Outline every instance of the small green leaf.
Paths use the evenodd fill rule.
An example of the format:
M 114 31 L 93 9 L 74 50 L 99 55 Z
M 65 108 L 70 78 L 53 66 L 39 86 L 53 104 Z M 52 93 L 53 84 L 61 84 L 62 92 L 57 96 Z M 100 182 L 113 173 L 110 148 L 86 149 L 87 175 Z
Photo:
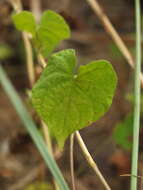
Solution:
M 77 70 L 77 65 L 76 58 L 74 50 L 64 50 L 51 56 L 49 60 L 48 65 L 43 72 L 40 78 L 33 88 L 32 93 L 32 101 L 34 106 L 41 117 L 47 124 L 52 135 L 56 138 L 60 147 L 64 145 L 65 140 L 69 135 L 75 131 L 87 126 L 93 122 L 99 119 L 108 109 L 110 107 L 116 86 L 117 79 L 114 71 L 111 64 L 106 61 L 102 60 L 98 61 L 94 61 L 86 65 L 81 66 Z
M 6 44 L 0 43 L 0 60 L 4 60 L 10 58 L 12 56 L 13 56 L 14 53 L 12 48 Z
M 56 13 L 50 10 L 48 10 L 43 13 L 39 27 L 37 31 L 38 40 L 40 44 L 39 43 L 41 53 L 46 57 L 53 51 L 53 50 L 61 41 L 70 37 L 70 31 L 69 27 L 65 21 L 63 17 Z
M 36 24 L 34 17 L 32 13 L 27 11 L 23 11 L 17 14 L 13 15 L 13 21 L 15 25 L 18 30 L 28 32 L 32 34 L 33 39 L 35 47 L 44 57 L 48 57 L 49 55 L 54 49 L 61 41 L 70 37 L 70 29 L 63 17 L 53 11 L 49 10 L 44 12 L 41 18 L 41 20 L 39 24 Z
M 133 132 L 133 114 L 130 114 L 123 120 L 124 121 L 118 124 L 117 125 L 114 130 L 113 135 L 113 137 L 116 143 L 124 148 L 124 149 L 129 150 L 132 148 L 132 137 L 131 139 Z
M 13 21 L 15 25 L 18 30 L 27 32 L 32 34 L 33 36 L 34 37 L 36 33 L 36 22 L 34 17 L 32 13 L 27 11 L 23 11 L 19 13 L 12 16 Z
M 24 190 L 53 190 L 53 188 L 51 184 L 48 184 L 44 182 L 36 182 L 34 183 L 33 183 L 27 186 Z

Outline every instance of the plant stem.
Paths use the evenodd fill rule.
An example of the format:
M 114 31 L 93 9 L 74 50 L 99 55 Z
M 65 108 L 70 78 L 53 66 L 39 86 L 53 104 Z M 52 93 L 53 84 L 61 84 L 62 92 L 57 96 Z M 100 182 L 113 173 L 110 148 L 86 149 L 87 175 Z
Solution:
M 41 0 L 32 0 L 30 1 L 31 7 L 31 9 L 35 17 L 37 24 L 40 20 L 41 16 L 41 11 L 42 13 L 41 8 Z
M 75 133 L 71 134 L 70 139 L 70 166 L 71 172 L 72 186 L 72 190 L 73 190 L 77 189 L 75 187 L 75 183 L 74 170 L 74 157 L 73 153 L 74 141 L 74 134 Z
M 31 87 L 32 87 L 35 81 L 35 73 L 34 68 L 33 55 L 31 43 L 30 43 L 28 35 L 26 32 L 22 32 L 22 36 L 25 48 L 26 54 L 26 63 L 28 75 L 30 86 Z M 22 5 L 21 0 L 9 0 L 13 7 L 17 14 L 18 13 L 22 11 Z
M 48 127 L 42 120 L 42 127 L 44 134 L 47 146 L 49 150 L 49 151 L 53 157 L 53 151 L 52 144 L 49 132 Z M 46 67 L 46 63 L 42 55 L 40 53 L 37 57 L 43 68 Z M 53 180 L 54 184 L 56 190 L 59 190 L 59 187 L 55 180 Z
M 27 57 L 26 55 L 27 61 L 27 69 L 30 85 L 32 87 L 35 81 L 35 75 L 34 68 L 33 55 L 31 43 L 29 39 L 28 34 L 26 32 L 22 32 L 23 39 L 25 47 L 26 53 Z M 50 137 L 48 128 L 46 124 L 42 121 L 42 127 L 44 134 L 46 143 L 48 148 L 51 155 L 52 157 L 53 155 L 53 153 L 51 139 Z M 16 12 L 18 13 L 22 11 L 22 5 L 21 0 L 10 0 L 11 3 Z M 39 55 L 39 59 L 41 62 L 43 67 L 47 66 L 46 65 L 45 61 L 41 54 Z M 59 190 L 59 188 L 55 180 L 54 181 L 55 189 L 58 190 Z M 36 2 L 39 3 L 39 1 Z M 33 4 L 33 1 L 32 2 Z
M 40 54 L 38 55 L 39 65 L 40 63 L 42 67 L 45 68 L 47 64 L 46 63 L 42 55 Z
M 41 124 L 43 131 L 44 135 L 47 146 L 51 155 L 52 156 L 53 156 L 53 152 L 51 140 L 48 129 L 47 125 L 42 121 L 41 120 Z
M 22 10 L 22 7 L 21 0 L 8 0 L 12 6 L 14 10 L 18 13 Z
M 134 112 L 133 131 L 133 146 L 132 155 L 132 159 L 131 184 L 131 190 L 136 190 L 137 188 L 137 178 L 133 176 L 137 176 L 138 174 L 138 158 L 139 140 L 139 136 L 140 118 L 140 102 L 141 86 L 140 81 L 141 63 L 141 13 L 140 4 L 140 0 L 135 0 L 135 11 L 136 19 L 135 17 L 136 25 L 136 59 L 135 72 L 135 76 L 134 83 L 135 81 L 134 88 L 134 98 L 135 96 L 134 103 Z
M 49 132 L 48 127 L 42 120 L 41 123 L 41 124 L 45 139 L 47 147 L 48 147 L 49 153 L 50 153 L 52 157 L 54 157 L 53 154 L 52 142 L 50 136 Z M 59 187 L 59 186 L 56 181 L 57 180 L 53 179 L 53 182 L 56 190 L 60 190 Z
M 111 189 L 104 178 L 99 169 L 97 165 L 94 161 L 87 148 L 81 136 L 80 135 L 79 131 L 74 132 L 76 133 L 76 136 L 78 141 L 81 148 L 88 163 L 95 172 L 96 174 L 99 178 L 104 186 L 106 190 L 111 190 Z
M 135 64 L 134 59 L 126 45 L 116 30 L 107 16 L 102 9 L 102 8 L 98 2 L 97 0 L 86 0 L 91 7 L 94 11 L 103 24 L 104 27 L 106 31 L 111 37 L 123 55 L 124 57 L 127 61 L 129 65 L 133 68 L 135 67 Z M 140 78 L 142 86 L 143 88 L 143 73 L 140 72 Z
M 47 145 L 47 147 L 48 147 L 51 154 L 52 155 L 53 155 L 53 151 L 52 144 L 49 132 L 48 127 L 42 120 L 42 127 L 44 134 Z M 40 53 L 37 57 L 39 61 L 39 63 L 41 63 L 43 67 L 43 69 L 46 65 L 46 63 L 42 55 Z
M 26 53 L 27 65 L 28 78 L 29 78 L 30 87 L 32 87 L 35 81 L 35 73 L 34 69 L 33 54 L 31 44 L 28 38 L 28 35 L 24 32 L 22 33 L 25 49 Z

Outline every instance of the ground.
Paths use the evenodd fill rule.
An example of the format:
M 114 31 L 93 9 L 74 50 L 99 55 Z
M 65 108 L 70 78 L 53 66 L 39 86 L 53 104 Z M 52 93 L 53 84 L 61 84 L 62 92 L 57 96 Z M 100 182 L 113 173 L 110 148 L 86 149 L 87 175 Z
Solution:
M 85 64 L 91 60 L 105 59 L 111 62 L 117 73 L 118 79 L 118 83 L 116 93 L 111 107 L 104 117 L 91 126 L 81 130 L 81 134 L 90 152 L 100 169 L 112 188 L 118 190 L 124 189 L 125 190 L 129 189 L 129 177 L 120 177 L 121 174 L 130 173 L 130 162 L 131 152 L 125 150 L 120 146 L 116 144 L 112 136 L 113 131 L 117 123 L 121 122 L 132 108 L 131 104 L 126 99 L 126 95 L 133 90 L 133 71 L 105 30 L 99 19 L 88 5 L 86 1 L 82 0 L 67 1 L 61 0 L 61 6 L 54 0 L 55 4 L 45 0 L 46 1 L 42 1 L 43 10 L 51 8 L 61 13 L 70 25 L 72 30 L 72 35 L 71 39 L 64 42 L 59 46 L 57 50 L 65 48 L 75 48 L 77 52 L 79 64 Z M 51 182 L 51 176 L 36 148 L 24 128 L 8 98 L 1 87 L 0 89 L 0 171 L 0 187 L 4 190 L 23 190 L 25 186 L 36 181 L 40 181 Z M 20 32 L 16 31 L 11 20 L 12 7 L 5 0 L 0 3 L 0 42 L 7 44 L 12 48 L 13 55 L 6 59 L 1 60 L 2 63 L 14 85 L 36 121 L 39 122 L 34 112 L 30 107 L 30 103 L 27 97 L 27 91 L 29 87 L 27 73 L 25 64 L 24 49 L 22 44 Z M 134 8 L 131 1 L 118 0 L 114 1 L 108 0 L 100 0 L 99 2 L 115 27 L 131 51 L 133 52 L 134 48 Z M 102 190 L 104 189 L 98 178 L 89 167 L 78 145 L 78 143 L 75 139 L 75 149 L 74 153 L 75 163 L 75 172 L 77 189 L 82 190 Z M 69 144 L 68 140 L 62 153 L 57 152 L 55 144 L 55 157 L 66 178 L 70 185 Z M 28 0 L 23 2 L 25 9 L 30 9 L 30 4 Z M 140 168 L 143 168 L 142 163 L 140 160 Z M 37 72 L 40 67 L 36 66 Z

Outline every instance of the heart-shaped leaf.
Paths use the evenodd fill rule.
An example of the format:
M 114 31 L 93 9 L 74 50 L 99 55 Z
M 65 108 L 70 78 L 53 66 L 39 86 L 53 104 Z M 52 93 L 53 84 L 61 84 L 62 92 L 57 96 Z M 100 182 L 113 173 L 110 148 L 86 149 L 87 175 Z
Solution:
M 36 24 L 35 18 L 34 17 L 32 13 L 27 11 L 23 11 L 17 14 L 13 15 L 13 21 L 15 25 L 18 30 L 23 31 L 30 33 L 32 34 L 34 44 L 38 51 L 40 53 L 45 57 L 47 57 L 61 41 L 70 37 L 70 29 L 63 17 L 53 11 L 49 10 L 47 11 L 45 11 L 42 15 L 41 20 L 39 24 Z
M 37 31 L 38 40 L 40 44 L 40 51 L 43 55 L 45 57 L 54 50 L 54 49 L 62 40 L 67 39 L 70 37 L 70 31 L 69 27 L 66 23 L 63 17 L 56 13 L 50 10 L 46 11 L 42 15 L 38 30 Z
M 108 109 L 111 104 L 115 89 L 117 80 L 116 75 L 113 69 L 111 64 L 106 61 L 102 60 L 98 61 L 94 61 L 86 65 L 77 68 L 76 56 L 74 50 L 64 50 L 51 56 L 49 60 L 48 65 L 43 72 L 40 78 L 33 88 L 32 93 L 32 101 L 34 106 L 41 117 L 45 122 L 48 126 L 51 133 L 57 140 L 60 147 L 64 145 L 65 140 L 69 135 L 75 131 L 87 126 L 99 119 Z

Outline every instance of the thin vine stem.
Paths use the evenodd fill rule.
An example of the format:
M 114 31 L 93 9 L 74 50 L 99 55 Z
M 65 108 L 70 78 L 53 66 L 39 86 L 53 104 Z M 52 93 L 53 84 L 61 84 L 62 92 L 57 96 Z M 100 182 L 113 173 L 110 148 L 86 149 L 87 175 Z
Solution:
M 28 34 L 26 32 L 22 32 L 22 35 L 24 43 L 26 53 L 27 65 L 28 78 L 29 78 L 30 86 L 31 88 L 34 84 L 35 80 L 34 63 L 33 60 L 33 55 L 31 43 L 29 39 Z M 41 122 L 42 128 L 44 135 L 47 146 L 50 153 L 53 158 L 53 153 L 52 144 L 48 128 L 46 124 L 42 121 Z M 9 0 L 9 1 L 12 5 L 15 11 L 18 13 L 22 11 L 22 5 L 21 0 Z M 38 59 L 39 61 L 40 62 L 41 62 L 43 67 L 47 66 L 46 65 L 45 61 L 41 54 L 40 54 Z M 54 181 L 55 189 L 58 190 L 59 190 L 59 187 L 55 180 Z
M 32 48 L 29 40 L 28 37 L 27 33 L 23 32 L 22 35 L 24 43 L 26 53 L 26 57 L 27 61 L 25 62 L 27 62 L 26 67 L 27 65 L 27 71 L 30 85 L 31 88 L 34 84 L 35 80 L 35 73 L 34 68 L 33 55 Z
M 52 144 L 49 132 L 47 125 L 42 121 L 41 120 L 41 124 L 43 131 L 45 140 L 48 148 L 51 155 L 52 157 L 53 155 L 53 153 Z
M 33 54 L 31 43 L 30 43 L 28 35 L 26 32 L 22 32 L 22 36 L 25 48 L 26 56 L 26 62 L 28 77 L 30 85 L 30 87 L 32 87 L 35 81 L 35 73 L 34 69 Z M 9 1 L 13 7 L 13 9 L 14 9 L 16 13 L 20 13 L 22 10 L 22 4 L 20 0 L 9 0 Z
M 110 187 L 101 173 L 97 165 L 90 154 L 80 134 L 79 131 L 76 131 L 75 133 L 78 141 L 81 148 L 88 163 L 95 172 L 96 174 L 99 178 L 104 186 L 106 190 L 111 190 L 111 189 Z
M 139 137 L 140 119 L 140 106 L 141 88 L 140 78 L 141 66 L 141 15 L 140 0 L 135 0 L 135 13 L 136 31 L 136 59 L 135 70 L 134 89 L 134 112 L 133 131 L 133 145 L 132 156 L 132 160 L 131 179 L 131 190 L 137 190 L 137 178 L 133 176 L 138 176 L 138 157 L 139 141 Z
M 52 142 L 49 131 L 48 127 L 42 120 L 42 127 L 44 134 L 46 143 L 50 153 L 51 153 L 51 155 L 52 157 L 54 153 L 53 152 Z M 47 64 L 46 63 L 45 59 L 44 58 L 40 53 L 38 56 L 37 54 L 38 61 L 39 59 L 39 65 L 40 63 L 42 67 L 45 68 Z M 53 180 L 54 184 L 56 190 L 60 190 L 59 187 L 59 186 L 55 180 L 54 181 Z
M 70 140 L 70 162 L 71 176 L 72 186 L 72 190 L 76 190 L 75 186 L 75 182 L 74 169 L 74 156 L 73 152 L 74 148 L 74 134 L 75 136 L 74 132 L 72 135 L 71 133 Z

